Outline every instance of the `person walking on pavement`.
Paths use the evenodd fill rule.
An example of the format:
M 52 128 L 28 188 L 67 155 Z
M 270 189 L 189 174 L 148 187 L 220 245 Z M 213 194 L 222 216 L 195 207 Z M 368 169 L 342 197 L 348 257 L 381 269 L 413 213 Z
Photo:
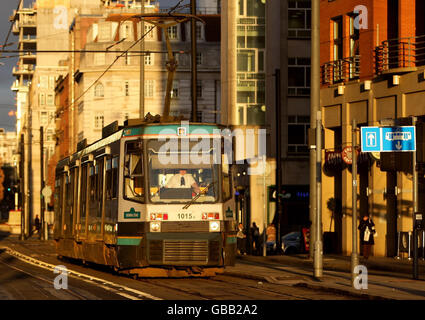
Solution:
M 370 215 L 365 215 L 360 223 L 358 228 L 360 231 L 360 241 L 362 248 L 363 253 L 363 257 L 367 260 L 370 254 L 372 245 L 374 245 L 374 234 L 376 233 L 374 221 L 368 216 Z
M 237 243 L 238 253 L 242 255 L 245 255 L 246 253 L 246 235 L 244 231 L 242 223 L 240 223 L 238 227 L 237 238 Z
M 266 231 L 267 241 L 266 239 L 267 250 L 269 251 L 273 251 L 274 246 L 275 248 L 276 240 L 276 228 L 275 228 L 273 223 L 267 227 Z
M 36 215 L 34 223 L 35 225 L 35 230 L 36 230 L 38 235 L 40 235 L 40 229 L 41 225 L 40 220 L 38 215 Z
M 259 255 L 260 249 L 260 236 L 259 229 L 255 222 L 253 222 L 251 229 L 252 248 L 254 256 L 255 255 Z

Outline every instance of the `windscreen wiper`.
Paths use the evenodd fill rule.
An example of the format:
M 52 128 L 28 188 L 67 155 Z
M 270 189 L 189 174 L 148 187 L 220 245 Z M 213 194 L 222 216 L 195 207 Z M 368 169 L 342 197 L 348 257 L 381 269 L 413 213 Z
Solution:
M 204 191 L 200 192 L 190 201 L 182 208 L 184 209 L 188 209 L 198 198 L 199 200 L 199 197 L 207 192 L 208 192 L 209 188 L 217 182 L 218 181 L 214 181 L 212 182 L 206 186 Z

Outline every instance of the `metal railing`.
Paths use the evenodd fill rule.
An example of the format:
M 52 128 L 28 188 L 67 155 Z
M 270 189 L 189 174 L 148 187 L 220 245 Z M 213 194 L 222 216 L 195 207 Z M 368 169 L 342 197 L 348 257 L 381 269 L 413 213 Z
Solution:
M 379 75 L 392 69 L 405 68 L 412 68 L 425 65 L 425 35 L 421 35 L 421 36 L 405 38 L 392 39 L 383 41 L 381 45 L 375 48 L 375 74 Z
M 360 74 L 360 55 L 349 57 L 325 63 L 321 68 L 321 72 L 322 84 L 331 84 L 338 83 L 355 79 L 359 78 Z

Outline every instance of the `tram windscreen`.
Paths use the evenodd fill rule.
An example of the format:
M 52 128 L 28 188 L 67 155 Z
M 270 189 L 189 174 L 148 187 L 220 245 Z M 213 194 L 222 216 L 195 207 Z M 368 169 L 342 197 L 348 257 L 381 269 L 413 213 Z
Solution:
M 217 201 L 218 189 L 218 165 L 213 162 L 213 149 L 207 146 L 199 148 L 199 142 L 192 142 L 187 141 L 184 143 L 180 140 L 175 139 L 174 141 L 166 141 L 150 140 L 147 145 L 149 173 L 148 179 L 150 200 L 155 203 L 187 202 L 196 197 L 196 203 L 211 203 Z

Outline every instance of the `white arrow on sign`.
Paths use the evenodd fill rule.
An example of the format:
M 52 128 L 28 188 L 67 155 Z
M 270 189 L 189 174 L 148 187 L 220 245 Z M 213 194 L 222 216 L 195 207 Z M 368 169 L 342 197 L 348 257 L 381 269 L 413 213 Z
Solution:
M 397 150 L 401 150 L 402 149 L 402 145 L 400 141 L 398 141 L 396 145 L 395 145 L 397 149 Z
M 375 141 L 376 137 L 375 134 L 371 133 L 369 133 L 368 136 L 369 144 L 367 145 L 371 146 L 375 146 Z

